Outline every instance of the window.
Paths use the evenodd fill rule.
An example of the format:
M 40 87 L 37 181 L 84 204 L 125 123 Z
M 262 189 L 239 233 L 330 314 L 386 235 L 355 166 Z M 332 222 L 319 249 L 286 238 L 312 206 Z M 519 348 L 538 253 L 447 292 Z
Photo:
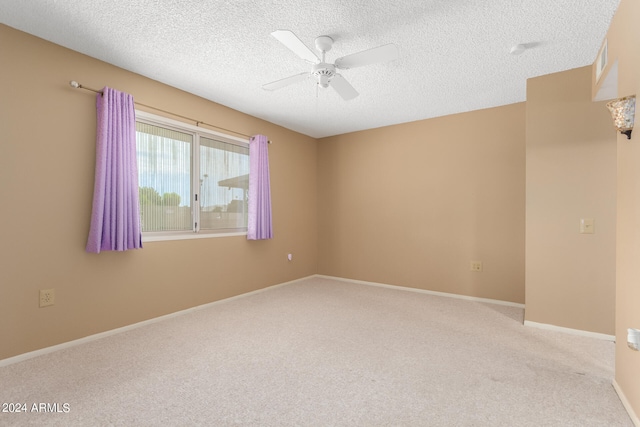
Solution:
M 597 57 L 596 68 L 596 82 L 598 82 L 607 64 L 608 58 L 608 42 L 606 38 Z
M 248 141 L 142 112 L 136 112 L 136 140 L 141 218 L 144 241 L 202 237 L 211 237 L 223 234 L 245 234 L 247 229 L 247 201 L 249 174 L 249 156 Z

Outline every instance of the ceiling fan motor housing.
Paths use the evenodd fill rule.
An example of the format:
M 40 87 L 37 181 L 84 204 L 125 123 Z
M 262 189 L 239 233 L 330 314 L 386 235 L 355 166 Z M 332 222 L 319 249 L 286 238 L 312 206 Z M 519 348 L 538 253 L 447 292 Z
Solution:
M 335 74 L 335 69 L 334 65 L 322 62 L 314 65 L 312 73 L 317 79 L 318 83 L 321 87 L 326 88 L 329 86 L 329 83 Z

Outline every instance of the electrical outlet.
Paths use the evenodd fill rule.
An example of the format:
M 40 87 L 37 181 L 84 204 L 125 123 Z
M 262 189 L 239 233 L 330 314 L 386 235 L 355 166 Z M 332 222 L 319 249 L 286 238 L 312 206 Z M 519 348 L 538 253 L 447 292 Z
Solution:
M 471 261 L 470 264 L 470 270 L 476 272 L 481 272 L 483 271 L 482 262 L 480 261 Z
M 39 297 L 39 307 L 44 307 L 54 305 L 55 301 L 55 290 L 53 289 L 46 289 L 44 290 L 40 290 Z

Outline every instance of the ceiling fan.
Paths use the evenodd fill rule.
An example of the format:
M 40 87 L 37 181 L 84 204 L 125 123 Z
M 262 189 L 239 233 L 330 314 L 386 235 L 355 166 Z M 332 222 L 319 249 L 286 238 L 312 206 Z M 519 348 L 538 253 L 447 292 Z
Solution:
M 332 48 L 333 40 L 330 36 L 320 36 L 315 39 L 315 47 L 321 52 L 322 60 L 310 49 L 292 32 L 288 30 L 278 30 L 271 33 L 272 36 L 301 58 L 314 65 L 310 71 L 298 74 L 263 85 L 262 89 L 273 91 L 295 83 L 303 81 L 313 76 L 317 81 L 317 85 L 324 88 L 330 86 L 345 100 L 350 100 L 358 96 L 358 92 L 353 87 L 342 75 L 337 73 L 337 69 L 345 70 L 362 66 L 394 60 L 398 57 L 398 48 L 393 44 L 388 44 L 338 58 L 333 64 L 325 63 L 325 54 Z

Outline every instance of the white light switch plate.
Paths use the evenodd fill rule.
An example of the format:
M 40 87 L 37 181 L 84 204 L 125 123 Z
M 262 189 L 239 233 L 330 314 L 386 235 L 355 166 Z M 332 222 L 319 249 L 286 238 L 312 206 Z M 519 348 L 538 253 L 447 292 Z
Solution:
M 636 351 L 640 351 L 640 331 L 639 329 L 629 328 L 628 331 L 628 336 L 627 340 L 629 348 Z

